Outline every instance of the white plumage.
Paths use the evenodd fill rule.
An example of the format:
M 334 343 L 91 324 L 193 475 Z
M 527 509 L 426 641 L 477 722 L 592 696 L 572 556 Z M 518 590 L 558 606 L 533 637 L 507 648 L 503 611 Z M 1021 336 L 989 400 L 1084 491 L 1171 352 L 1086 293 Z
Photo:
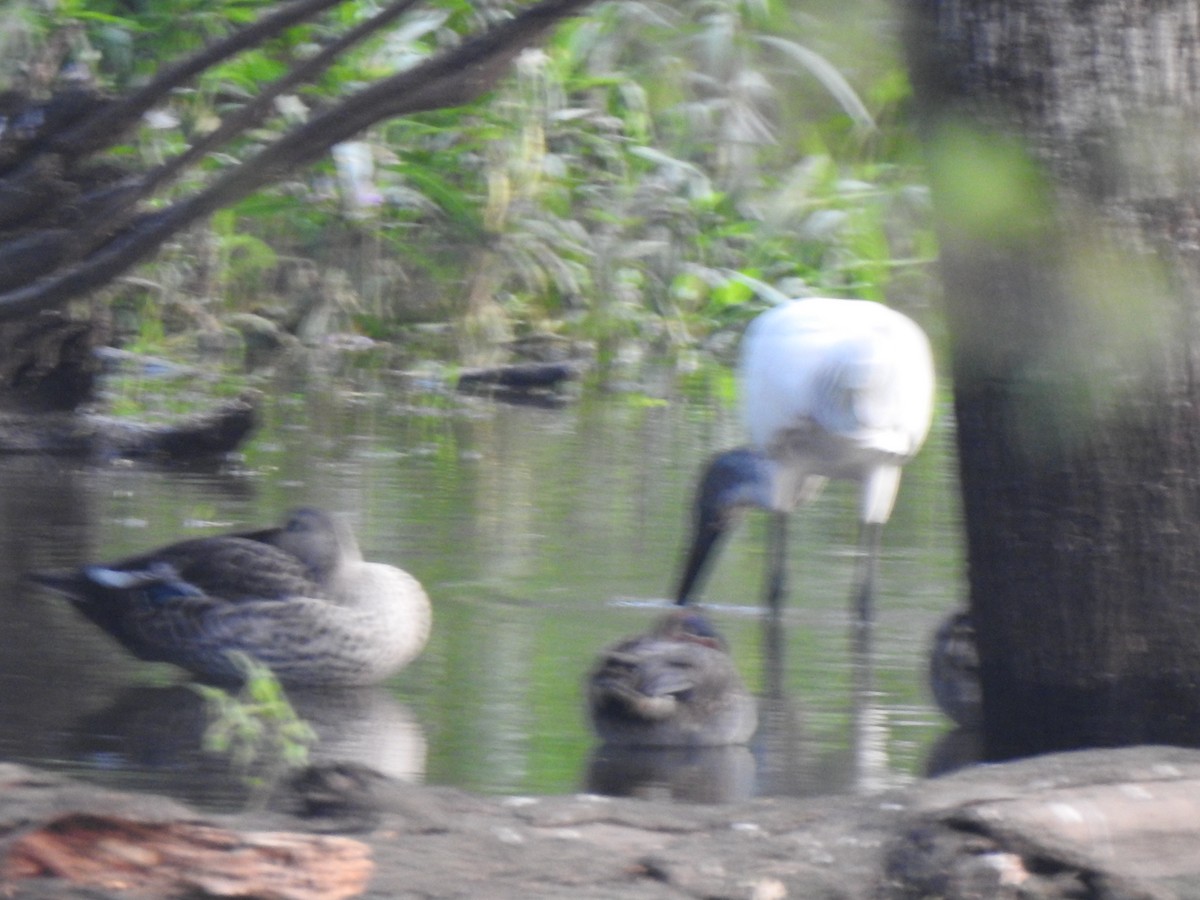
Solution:
M 934 377 L 932 356 L 926 335 L 911 319 L 878 303 L 856 300 L 813 298 L 786 302 L 756 317 L 744 335 L 739 372 L 742 414 L 751 445 L 715 456 L 702 478 L 696 505 L 696 532 L 677 596 L 678 603 L 687 603 L 715 543 L 729 528 L 739 507 L 756 506 L 772 511 L 769 602 L 776 607 L 782 593 L 785 514 L 816 497 L 827 478 L 857 481 L 861 488 L 860 512 L 862 562 L 857 589 L 860 621 L 870 617 L 880 527 L 891 517 L 902 467 L 920 448 L 928 432 L 932 416 Z
M 880 304 L 866 301 L 814 298 L 780 305 L 754 319 L 744 337 L 740 370 L 743 419 L 753 447 L 783 464 L 784 474 L 799 486 L 810 478 L 845 478 L 878 485 L 864 489 L 863 520 L 873 522 L 887 521 L 893 504 L 899 469 L 921 447 L 931 424 L 934 378 L 929 342 L 920 328 L 907 317 Z M 798 497 L 781 497 L 777 509 L 790 510 L 805 493 L 801 486 Z

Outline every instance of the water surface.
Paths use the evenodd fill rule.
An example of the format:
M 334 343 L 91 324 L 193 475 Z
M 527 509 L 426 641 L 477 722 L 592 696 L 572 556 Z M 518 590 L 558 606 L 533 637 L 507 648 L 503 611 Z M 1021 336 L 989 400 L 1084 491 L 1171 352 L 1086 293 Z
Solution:
M 351 758 L 404 778 L 498 793 L 560 793 L 585 789 L 620 790 L 645 777 L 644 792 L 718 799 L 714 794 L 823 794 L 920 778 L 948 723 L 933 707 L 925 682 L 926 654 L 934 627 L 961 596 L 959 513 L 945 415 L 906 474 L 893 520 L 885 532 L 871 697 L 855 699 L 848 605 L 855 531 L 853 490 L 835 483 L 812 508 L 793 518 L 789 601 L 773 656 L 760 613 L 763 520 L 752 513 L 722 553 L 703 595 L 750 685 L 764 696 L 764 733 L 752 748 L 680 759 L 616 759 L 596 753 L 582 713 L 580 684 L 600 647 L 646 627 L 668 602 L 686 532 L 694 479 L 709 453 L 739 443 L 739 428 L 730 408 L 673 394 L 587 396 L 552 410 L 423 390 L 410 379 L 384 374 L 338 380 L 337 387 L 282 388 L 267 402 L 266 423 L 237 464 L 217 471 L 176 471 L 120 462 L 92 464 L 44 457 L 0 458 L 0 605 L 0 758 L 50 765 L 108 781 L 214 801 L 229 787 L 224 766 L 198 752 L 205 710 L 175 668 L 136 661 L 58 598 L 22 583 L 21 572 L 116 557 L 179 538 L 271 523 L 297 504 L 318 504 L 350 518 L 367 558 L 403 566 L 424 582 L 436 606 L 433 636 L 423 657 L 382 687 L 334 697 L 295 695 L 296 707 L 323 735 L 317 758 Z

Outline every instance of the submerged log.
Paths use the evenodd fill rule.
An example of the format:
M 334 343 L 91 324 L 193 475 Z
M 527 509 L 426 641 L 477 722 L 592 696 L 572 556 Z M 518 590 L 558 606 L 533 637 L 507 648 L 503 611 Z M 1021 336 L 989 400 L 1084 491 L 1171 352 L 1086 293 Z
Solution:
M 260 419 L 259 406 L 261 395 L 254 391 L 247 392 L 210 410 L 192 414 L 168 423 L 142 423 L 100 415 L 69 412 L 34 415 L 10 414 L 0 416 L 0 453 L 37 453 L 109 458 L 155 459 L 178 462 L 211 459 L 236 450 L 258 426 Z
M 507 364 L 489 367 L 466 369 L 460 373 L 457 384 L 460 389 L 476 389 L 482 386 L 494 386 L 512 389 L 554 389 L 566 381 L 579 379 L 582 364 L 571 361 L 559 362 L 542 362 Z

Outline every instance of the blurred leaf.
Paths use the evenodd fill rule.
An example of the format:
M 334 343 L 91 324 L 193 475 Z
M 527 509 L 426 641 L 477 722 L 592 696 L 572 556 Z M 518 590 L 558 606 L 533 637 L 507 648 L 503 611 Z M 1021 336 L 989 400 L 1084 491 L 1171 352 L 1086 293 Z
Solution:
M 817 79 L 855 123 L 858 127 L 868 130 L 875 130 L 874 119 L 850 84 L 829 61 L 818 53 L 793 41 L 773 36 L 764 35 L 759 38 L 765 44 L 773 46 L 798 63 Z
M 1009 137 L 985 133 L 963 126 L 949 126 L 941 130 L 932 143 L 932 170 L 944 213 L 953 228 L 962 229 L 966 235 L 984 238 L 1031 238 L 1047 227 L 1051 214 L 1050 190 L 1044 175 L 1023 146 Z
M 710 305 L 716 309 L 739 306 L 750 300 L 756 292 L 747 282 L 749 278 L 738 273 L 723 284 L 713 289 L 710 294 Z M 755 280 L 755 284 L 761 284 Z

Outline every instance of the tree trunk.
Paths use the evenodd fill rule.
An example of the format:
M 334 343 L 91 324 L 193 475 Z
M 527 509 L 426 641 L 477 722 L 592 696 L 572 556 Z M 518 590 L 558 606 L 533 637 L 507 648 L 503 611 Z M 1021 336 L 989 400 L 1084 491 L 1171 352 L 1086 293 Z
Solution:
M 1200 7 L 1154 0 L 912 0 L 908 45 L 942 234 L 947 317 L 950 328 L 972 612 L 978 632 L 987 752 L 993 759 L 1082 746 L 1200 741 L 1200 425 L 1196 377 L 1200 303 L 1200 153 L 1196 123 L 1200 94 Z

